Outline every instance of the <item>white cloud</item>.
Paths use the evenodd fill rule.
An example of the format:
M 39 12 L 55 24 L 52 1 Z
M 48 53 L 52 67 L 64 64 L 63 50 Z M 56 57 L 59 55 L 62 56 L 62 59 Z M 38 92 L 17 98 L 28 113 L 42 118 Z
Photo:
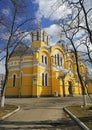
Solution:
M 38 10 L 36 14 L 37 18 L 42 18 L 44 15 L 44 18 L 48 18 L 52 20 L 57 20 L 61 18 L 66 18 L 68 14 L 72 13 L 71 12 L 71 9 L 68 8 L 66 4 L 62 4 L 61 1 L 61 0 L 56 1 L 58 0 L 35 0 L 35 1 L 39 6 Z
M 60 34 L 60 27 L 55 24 L 53 24 L 47 28 L 45 28 L 44 27 L 45 31 L 47 31 L 51 38 L 51 43 L 54 44 L 59 40 Z
M 30 40 L 31 39 L 30 34 L 29 32 L 26 32 L 23 34 L 24 38 L 23 40 Z
M 0 36 L 0 37 L 2 40 L 6 40 L 6 42 L 9 38 L 9 33 L 5 32 L 6 33 L 2 33 Z
M 2 9 L 2 13 L 7 16 L 8 16 L 10 12 L 9 8 L 5 8 L 7 9 Z
M 4 61 L 1 61 L 0 64 L 0 74 L 5 74 L 5 68 Z

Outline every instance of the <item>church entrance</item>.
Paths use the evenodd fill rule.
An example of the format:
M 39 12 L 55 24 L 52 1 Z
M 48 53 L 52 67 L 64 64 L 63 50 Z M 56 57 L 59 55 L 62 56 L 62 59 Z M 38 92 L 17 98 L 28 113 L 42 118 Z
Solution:
M 68 83 L 69 84 L 68 87 L 68 91 L 70 96 L 73 96 L 72 83 L 70 80 Z

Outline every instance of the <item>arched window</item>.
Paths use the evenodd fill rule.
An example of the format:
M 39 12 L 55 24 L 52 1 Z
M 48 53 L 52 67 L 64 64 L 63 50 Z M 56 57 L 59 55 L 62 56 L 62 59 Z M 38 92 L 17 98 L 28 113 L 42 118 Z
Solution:
M 44 86 L 44 73 L 42 73 L 42 86 Z
M 45 75 L 45 86 L 47 86 L 47 72 Z
M 47 73 L 42 73 L 42 86 L 48 86 L 48 77 Z
M 62 52 L 59 50 L 55 50 L 54 54 L 55 52 L 54 56 L 55 60 L 53 61 L 55 61 L 55 65 L 59 67 L 63 67 L 64 62 L 64 58 Z
M 42 54 L 42 63 L 44 63 L 44 56 Z
M 60 57 L 60 64 L 62 67 L 62 57 Z
M 57 63 L 59 67 L 59 54 L 57 54 Z
M 47 64 L 47 56 L 45 56 L 45 64 Z
M 16 85 L 16 75 L 14 73 L 13 78 L 13 87 L 17 86 Z
M 46 55 L 42 55 L 42 63 L 47 64 L 48 64 L 48 57 Z

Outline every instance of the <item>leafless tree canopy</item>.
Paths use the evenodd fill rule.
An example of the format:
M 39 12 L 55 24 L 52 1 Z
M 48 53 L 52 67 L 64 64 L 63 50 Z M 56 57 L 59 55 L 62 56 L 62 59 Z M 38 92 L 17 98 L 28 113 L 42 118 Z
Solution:
M 82 77 L 82 76 L 79 70 L 79 64 L 82 60 L 83 63 L 87 62 L 91 64 L 91 68 L 92 66 L 92 6 L 87 6 L 88 2 L 87 4 L 88 1 L 84 0 L 62 0 L 60 1 L 56 0 L 58 1 L 54 4 L 58 3 L 58 5 L 62 6 L 64 3 L 67 7 L 67 8 L 71 9 L 71 14 L 66 16 L 68 17 L 66 18 L 60 18 L 57 22 L 57 26 L 58 24 L 61 28 L 61 34 L 64 34 L 69 41 L 72 46 L 72 50 L 71 50 L 75 55 L 76 64 L 78 76 L 80 82 L 82 87 L 82 93 L 84 96 L 85 90 L 86 85 L 85 85 L 83 80 Z M 78 57 L 78 53 L 82 54 L 81 55 L 81 61 L 80 60 Z
M 0 45 L 0 52 L 1 56 L 0 59 L 1 61 L 4 57 L 5 59 L 5 79 L 3 84 L 2 93 L 1 92 L 2 96 L 3 96 L 5 92 L 5 86 L 7 81 L 8 75 L 8 63 L 11 56 L 13 52 L 17 45 L 21 42 L 23 42 L 23 41 L 29 34 L 31 30 L 32 28 L 33 30 L 33 26 L 32 26 L 35 19 L 33 17 L 31 12 L 30 11 L 30 16 L 28 15 L 27 10 L 28 5 L 29 4 L 25 3 L 29 1 L 21 0 L 3 0 L 3 1 L 1 0 L 0 3 L 2 5 L 2 9 L 0 11 L 0 30 L 1 28 L 0 32 L 1 36 Z M 7 7 L 7 3 L 8 1 L 8 5 Z M 4 55 L 3 53 L 4 51 Z

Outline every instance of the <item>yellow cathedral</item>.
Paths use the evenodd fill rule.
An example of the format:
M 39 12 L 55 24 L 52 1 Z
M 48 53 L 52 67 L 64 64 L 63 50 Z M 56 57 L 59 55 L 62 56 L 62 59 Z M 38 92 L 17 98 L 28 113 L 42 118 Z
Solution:
M 74 95 L 81 94 L 81 87 L 78 78 L 76 70 L 76 65 L 75 61 L 74 54 L 68 52 L 68 46 L 65 42 L 64 40 L 59 40 L 55 45 L 51 46 L 50 43 L 50 37 L 48 33 L 46 31 L 38 29 L 31 32 L 31 38 L 32 42 L 30 47 L 20 43 L 16 48 L 13 53 L 11 58 L 10 58 L 8 66 L 9 72 L 6 90 L 6 96 L 9 97 L 32 97 L 51 96 L 61 96 Z M 81 62 L 80 64 L 79 62 L 80 72 L 88 73 L 88 71 L 85 65 Z

